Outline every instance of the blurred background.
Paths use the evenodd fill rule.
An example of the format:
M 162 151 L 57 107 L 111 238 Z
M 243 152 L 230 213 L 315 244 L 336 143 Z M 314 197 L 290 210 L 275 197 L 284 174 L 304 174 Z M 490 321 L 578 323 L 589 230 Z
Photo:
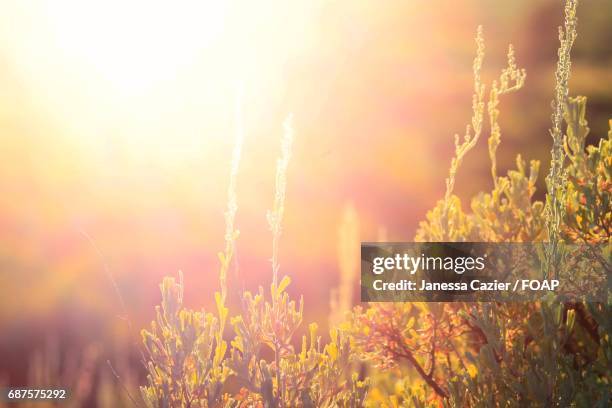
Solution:
M 281 248 L 281 273 L 292 276 L 291 294 L 304 294 L 306 319 L 327 322 L 331 306 L 342 302 L 343 270 L 352 270 L 350 259 L 360 240 L 412 241 L 418 222 L 442 195 L 453 148 L 453 134 L 462 134 L 471 114 L 472 64 L 476 26 L 482 23 L 487 47 L 483 78 L 489 83 L 504 66 L 508 43 L 514 43 L 518 65 L 527 68 L 526 88 L 501 100 L 502 143 L 498 151 L 500 174 L 513 167 L 516 154 L 542 161 L 542 174 L 546 173 L 551 141 L 548 133 L 562 2 L 551 0 L 414 0 L 381 2 L 355 1 L 142 1 L 0 0 L 0 384 L 23 385 L 79 377 L 83 406 L 112 406 L 117 393 L 98 391 L 114 387 L 111 365 L 126 383 L 143 382 L 136 345 L 139 330 L 153 318 L 162 276 L 184 273 L 188 306 L 210 309 L 218 281 L 217 252 L 223 248 L 224 219 L 237 90 L 242 85 L 245 139 L 238 183 L 238 269 L 230 279 L 236 290 L 270 284 L 271 236 L 264 216 L 273 203 L 274 175 L 283 119 L 293 112 L 295 139 L 288 177 L 287 204 Z M 605 0 L 583 0 L 579 9 L 578 37 L 573 53 L 572 94 L 588 95 L 588 115 L 592 142 L 606 135 L 612 106 L 612 3 Z M 457 190 L 467 208 L 471 194 L 491 187 L 485 135 L 459 171 Z

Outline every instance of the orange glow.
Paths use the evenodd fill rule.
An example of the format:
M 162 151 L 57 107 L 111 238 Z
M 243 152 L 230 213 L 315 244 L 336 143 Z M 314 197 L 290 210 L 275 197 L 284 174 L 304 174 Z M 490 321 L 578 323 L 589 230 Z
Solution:
M 280 268 L 294 280 L 290 290 L 305 294 L 309 313 L 327 313 L 329 289 L 338 283 L 337 231 L 346 202 L 354 203 L 362 240 L 377 240 L 378 230 L 385 230 L 389 240 L 411 240 L 418 222 L 442 195 L 456 133 L 462 133 L 471 108 L 473 41 L 476 25 L 483 24 L 487 50 L 484 78 L 494 78 L 505 63 L 506 44 L 514 43 L 518 64 L 527 68 L 526 89 L 501 101 L 502 143 L 498 159 L 500 173 L 513 166 L 516 153 L 547 163 L 549 155 L 549 111 L 560 11 L 549 0 L 497 2 L 444 0 L 392 2 L 301 0 L 290 1 L 136 0 L 0 0 L 0 286 L 16 296 L 2 298 L 0 322 L 54 313 L 65 304 L 83 306 L 85 313 L 114 317 L 118 301 L 102 267 L 106 261 L 122 290 L 129 293 L 128 310 L 149 320 L 161 277 L 182 270 L 189 285 L 187 295 L 193 305 L 206 305 L 217 286 L 217 253 L 223 246 L 223 213 L 226 203 L 237 88 L 244 91 L 242 105 L 245 140 L 237 182 L 238 276 L 249 287 L 269 284 L 271 242 L 265 213 L 273 204 L 274 174 L 283 120 L 293 112 L 295 134 L 292 159 L 288 169 L 286 212 L 280 248 Z M 586 4 L 579 37 L 571 85 L 574 92 L 600 95 L 588 112 L 593 134 L 607 134 L 608 91 L 597 84 L 610 83 L 609 70 L 586 59 L 600 36 L 590 15 L 609 16 Z M 486 143 L 480 144 L 464 163 L 457 180 L 457 192 L 464 197 L 491 187 Z M 88 234 L 104 256 L 98 254 L 82 233 Z

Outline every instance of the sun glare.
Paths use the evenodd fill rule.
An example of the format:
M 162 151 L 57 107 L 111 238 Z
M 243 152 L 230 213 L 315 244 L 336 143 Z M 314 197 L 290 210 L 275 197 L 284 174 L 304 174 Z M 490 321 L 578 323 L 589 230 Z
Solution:
M 108 0 L 98 1 L 60 0 L 49 2 L 46 9 L 51 30 L 57 44 L 68 57 L 72 58 L 94 70 L 110 85 L 124 92 L 137 92 L 145 90 L 157 82 L 172 76 L 193 62 L 204 49 L 214 43 L 222 33 L 227 3 L 213 0 L 143 1 Z
M 0 45 L 28 95 L 28 102 L 53 126 L 49 135 L 56 131 L 76 147 L 97 156 L 110 147 L 131 156 L 149 155 L 157 161 L 180 161 L 188 155 L 201 158 L 201 152 L 213 142 L 232 134 L 231 119 L 238 83 L 246 83 L 247 93 L 245 110 L 258 119 L 283 94 L 287 54 L 297 55 L 305 48 L 315 8 L 309 1 L 299 1 L 288 4 L 267 0 L 256 2 L 249 0 L 223 1 L 205 0 L 24 0 L 7 4 L 7 12 L 0 16 Z

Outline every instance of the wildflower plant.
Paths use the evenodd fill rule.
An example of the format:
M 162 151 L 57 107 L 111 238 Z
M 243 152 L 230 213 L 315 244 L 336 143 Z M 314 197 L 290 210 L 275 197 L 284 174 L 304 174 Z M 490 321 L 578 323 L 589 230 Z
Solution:
M 148 407 L 357 407 L 363 406 L 368 384 L 349 370 L 354 360 L 348 331 L 334 328 L 330 331 L 330 343 L 324 344 L 317 332 L 317 324 L 313 323 L 308 326 L 308 335 L 303 335 L 299 351 L 294 349 L 295 334 L 303 322 L 303 299 L 297 302 L 290 297 L 286 290 L 291 281 L 288 275 L 279 280 L 279 248 L 286 191 L 286 176 L 291 153 L 293 131 L 290 119 L 285 122 L 281 146 L 281 156 L 277 162 L 276 185 L 273 210 L 268 213 L 268 221 L 272 235 L 272 278 L 269 294 L 261 286 L 256 294 L 246 291 L 241 296 L 241 313 L 229 319 L 235 335 L 228 347 L 224 336 L 229 310 L 225 303 L 227 295 L 227 273 L 232 259 L 237 233 L 234 229 L 234 219 L 237 207 L 235 189 L 242 138 L 241 131 L 237 134 L 230 175 L 229 201 L 226 219 L 225 251 L 219 255 L 221 291 L 215 293 L 217 314 L 188 310 L 183 303 L 182 273 L 178 282 L 173 278 L 165 278 L 161 285 L 162 304 L 156 308 L 157 320 L 151 323 L 151 329 L 142 332 L 147 357 L 148 385 L 141 388 L 144 401 Z M 266 348 L 273 353 L 273 359 L 267 361 L 263 356 Z M 233 392 L 236 383 L 240 387 Z
M 555 88 L 555 96 L 552 103 L 553 111 L 551 116 L 552 126 L 550 131 L 553 141 L 551 156 L 550 170 L 546 180 L 548 190 L 546 206 L 547 216 L 547 230 L 550 243 L 546 250 L 547 264 L 546 276 L 553 276 L 557 271 L 562 255 L 559 245 L 562 223 L 565 209 L 566 179 L 564 142 L 565 138 L 562 128 L 564 117 L 564 112 L 569 96 L 569 81 L 571 70 L 571 50 L 577 35 L 577 12 L 578 0 L 566 0 L 564 13 L 565 18 L 563 27 L 559 27 L 559 41 L 558 58 L 555 76 L 556 81 Z
M 328 344 L 323 342 L 316 323 L 311 323 L 299 342 L 296 335 L 304 323 L 302 298 L 295 300 L 286 292 L 292 280 L 287 276 L 280 278 L 279 248 L 285 204 L 287 174 L 293 137 L 291 122 L 286 121 L 281 142 L 281 155 L 276 165 L 274 205 L 267 218 L 272 235 L 271 281 L 269 290 L 241 293 L 241 311 L 232 317 L 226 304 L 228 272 L 238 234 L 233 226 L 237 207 L 235 189 L 243 132 L 238 131 L 231 169 L 224 252 L 220 256 L 220 291 L 215 293 L 216 313 L 191 311 L 183 303 L 183 281 L 167 277 L 161 284 L 162 300 L 150 329 L 142 332 L 147 358 L 148 384 L 140 389 L 148 407 L 372 407 L 605 406 L 609 406 L 611 358 L 609 304 L 560 299 L 550 292 L 537 301 L 522 303 L 389 303 L 355 307 L 345 321 L 330 329 Z M 560 33 L 551 133 L 553 139 L 545 202 L 534 199 L 540 164 L 517 156 L 516 168 L 498 176 L 496 153 L 501 143 L 500 102 L 504 96 L 523 88 L 527 73 L 517 65 L 513 47 L 508 48 L 507 65 L 489 86 L 480 79 L 485 52 L 482 28 L 478 28 L 473 66 L 474 88 L 471 119 L 463 138 L 455 136 L 455 154 L 451 162 L 444 195 L 419 226 L 415 241 L 545 242 L 543 277 L 568 276 L 577 282 L 589 282 L 588 265 L 581 263 L 585 256 L 571 252 L 565 243 L 606 244 L 589 249 L 589 256 L 610 272 L 612 165 L 612 130 L 594 146 L 587 146 L 586 97 L 569 97 L 570 52 L 577 35 L 577 0 L 566 0 L 565 21 Z M 454 193 L 456 175 L 463 161 L 482 137 L 487 119 L 489 124 L 488 152 L 491 163 L 492 191 L 476 194 L 467 209 Z M 342 283 L 346 296 L 349 292 L 347 282 Z
M 216 338 L 219 326 L 218 319 L 212 314 L 204 311 L 196 312 L 185 309 L 183 305 L 183 283 L 181 274 L 179 282 L 172 278 L 165 278 L 160 286 L 162 295 L 162 304 L 156 308 L 157 319 L 151 324 L 151 330 L 142 330 L 143 342 L 148 358 L 147 367 L 149 384 L 141 389 L 146 406 L 209 406 L 220 398 L 222 379 L 219 375 L 219 370 L 215 370 Z
M 356 344 L 363 357 L 379 368 L 371 372 L 374 378 L 368 406 L 455 406 L 459 407 L 518 406 L 607 406 L 610 400 L 610 344 L 609 303 L 564 302 L 550 294 L 538 301 L 526 303 L 374 304 L 365 309 L 357 308 L 351 321 Z M 578 282 L 589 282 L 588 265 L 578 263 L 576 254 L 569 253 L 564 241 L 607 245 L 589 252 L 590 262 L 594 259 L 609 273 L 611 233 L 610 216 L 611 173 L 610 134 L 596 146 L 585 147 L 588 128 L 585 117 L 586 97 L 569 98 L 570 51 L 576 36 L 576 1 L 567 0 L 565 10 L 565 24 L 561 29 L 552 120 L 553 147 L 550 172 L 547 178 L 548 193 L 545 204 L 534 199 L 539 163 L 533 160 L 529 165 L 518 155 L 516 169 L 501 177 L 497 175 L 496 152 L 501 140 L 501 130 L 497 122 L 499 97 L 522 88 L 525 81 L 525 71 L 517 67 L 511 46 L 508 55 L 508 66 L 491 86 L 488 100 L 484 101 L 484 87 L 479 74 L 484 55 L 484 44 L 480 27 L 476 37 L 477 53 L 474 63 L 473 117 L 462 144 L 456 136 L 455 156 L 452 160 L 444 198 L 429 212 L 417 231 L 416 241 L 546 242 L 542 277 L 559 276 L 560 272 Z M 453 194 L 455 176 L 461 163 L 480 138 L 485 107 L 488 113 L 491 132 L 488 142 L 493 188 L 490 193 L 480 193 L 471 200 L 471 212 L 464 210 L 458 197 Z M 379 393 L 390 377 L 402 385 L 393 392 Z M 397 375 L 397 366 L 409 368 L 407 374 Z
M 567 126 L 567 135 L 564 142 L 564 148 L 570 163 L 567 170 L 566 200 L 564 210 L 564 220 L 561 233 L 564 238 L 573 241 L 593 243 L 602 243 L 609 242 L 612 237 L 612 218 L 610 197 L 612 192 L 612 121 L 610 125 L 611 129 L 606 138 L 601 138 L 597 146 L 588 146 L 585 151 L 586 138 L 590 130 L 586 118 L 586 97 L 577 97 L 567 99 L 564 115 Z
M 467 153 L 475 147 L 483 131 L 486 109 L 491 125 L 491 134 L 488 141 L 491 170 L 494 184 L 497 190 L 496 198 L 504 195 L 508 186 L 506 180 L 497 178 L 496 152 L 501 140 L 501 131 L 498 121 L 499 111 L 498 106 L 500 97 L 519 90 L 524 86 L 526 75 L 525 70 L 517 66 L 512 45 L 509 46 L 507 57 L 507 67 L 503 69 L 498 79 L 492 82 L 488 100 L 485 100 L 486 85 L 482 83 L 481 72 L 485 54 L 485 47 L 482 28 L 479 25 L 475 41 L 477 50 L 473 63 L 474 93 L 472 99 L 472 114 L 471 123 L 467 125 L 463 141 L 461 141 L 459 135 L 455 135 L 455 154 L 451 162 L 449 174 L 446 180 L 446 189 L 444 197 L 426 217 L 426 221 L 422 222 L 416 236 L 416 241 L 443 241 L 476 240 L 477 233 L 471 219 L 463 212 L 459 198 L 453 194 L 456 176 L 458 170 Z M 533 164 L 534 170 L 537 174 L 537 164 Z

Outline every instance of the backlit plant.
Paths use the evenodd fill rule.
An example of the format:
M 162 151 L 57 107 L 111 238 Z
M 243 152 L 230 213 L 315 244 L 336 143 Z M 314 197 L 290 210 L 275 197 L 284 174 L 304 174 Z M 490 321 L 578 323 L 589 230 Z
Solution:
M 237 135 L 230 177 L 229 202 L 226 218 L 226 249 L 220 256 L 221 268 L 220 277 L 221 291 L 215 294 L 217 314 L 188 310 L 183 303 L 183 288 L 182 275 L 178 283 L 174 278 L 165 278 L 161 285 L 162 303 L 157 309 L 157 320 L 153 322 L 150 330 L 144 330 L 142 334 L 148 361 L 148 384 L 141 389 L 146 405 L 152 407 L 359 407 L 363 405 L 368 384 L 350 371 L 354 356 L 351 352 L 349 336 L 343 331 L 334 328 L 330 332 L 330 343 L 324 344 L 317 332 L 317 324 L 313 323 L 308 326 L 308 335 L 303 336 L 300 349 L 294 350 L 295 333 L 303 322 L 303 301 L 295 302 L 286 291 L 291 279 L 286 276 L 278 281 L 279 268 L 278 255 L 284 207 L 287 169 L 290 157 L 293 133 L 289 119 L 285 124 L 281 148 L 281 156 L 277 163 L 276 188 L 273 210 L 268 213 L 268 220 L 272 235 L 272 280 L 268 294 L 261 286 L 257 294 L 246 292 L 242 295 L 242 312 L 230 319 L 234 332 L 234 337 L 229 347 L 224 339 L 224 327 L 229 311 L 225 304 L 227 289 L 227 271 L 231 262 L 237 233 L 234 229 L 234 218 L 236 210 L 235 180 L 237 173 L 243 134 Z M 274 354 L 270 362 L 262 357 L 266 348 Z M 239 384 L 239 389 L 234 392 L 229 391 L 230 383 Z
M 366 310 L 357 310 L 353 319 L 354 335 L 364 357 L 384 369 L 398 365 L 410 367 L 408 375 L 388 370 L 386 375 L 379 375 L 374 387 L 383 388 L 389 375 L 403 385 L 391 393 L 370 392 L 371 406 L 608 406 L 610 399 L 610 303 L 562 302 L 550 294 L 540 301 L 531 303 L 417 304 L 372 305 Z M 508 56 L 508 68 L 502 72 L 499 84 L 493 82 L 488 102 L 484 102 L 484 88 L 479 75 L 484 49 L 481 31 L 477 35 L 477 56 L 474 63 L 475 87 L 473 117 L 463 142 L 456 141 L 456 155 L 452 162 L 445 196 L 421 224 L 416 237 L 416 241 L 555 242 L 546 246 L 544 277 L 563 272 L 584 280 L 589 279 L 581 265 L 569 262 L 570 257 L 563 242 L 608 244 L 603 251 L 594 250 L 592 254 L 609 274 L 611 233 L 610 215 L 610 179 L 612 160 L 610 153 L 610 134 L 596 146 L 585 147 L 588 129 L 585 117 L 586 97 L 569 98 L 570 50 L 576 35 L 576 1 L 567 1 L 565 26 L 560 31 L 559 61 L 556 74 L 557 81 L 552 119 L 553 151 L 546 204 L 533 199 L 540 163 L 532 161 L 528 170 L 523 158 L 517 156 L 517 168 L 503 177 L 497 177 L 495 156 L 501 133 L 497 120 L 498 97 L 507 89 L 516 90 L 524 84 L 525 72 L 516 68 L 511 47 Z M 465 212 L 458 197 L 452 194 L 455 175 L 461 162 L 480 136 L 485 105 L 489 113 L 491 132 L 489 146 L 494 190 L 473 197 L 470 212 Z M 564 119 L 567 131 L 562 131 Z M 509 78 L 515 85 L 508 86 Z
M 272 235 L 272 277 L 269 292 L 260 287 L 257 293 L 243 292 L 240 312 L 231 316 L 227 305 L 227 271 L 232 261 L 237 234 L 233 224 L 237 207 L 235 189 L 243 133 L 238 131 L 231 169 L 224 252 L 220 256 L 220 291 L 215 294 L 217 312 L 192 311 L 183 304 L 183 282 L 168 277 L 161 283 L 162 301 L 150 329 L 143 331 L 149 383 L 141 388 L 144 401 L 151 407 L 343 407 L 452 406 L 456 407 L 521 406 L 608 406 L 610 402 L 610 303 L 563 302 L 550 293 L 535 303 L 387 303 L 354 308 L 345 321 L 331 328 L 326 345 L 317 333 L 317 323 L 311 323 L 300 342 L 295 335 L 303 323 L 303 300 L 293 300 L 286 291 L 291 278 L 279 276 L 278 248 L 281 236 L 287 173 L 293 136 L 291 124 L 286 122 L 276 176 L 276 192 L 268 220 Z M 612 165 L 612 130 L 594 146 L 585 146 L 589 130 L 586 120 L 586 97 L 569 97 L 570 51 L 577 35 L 576 0 L 566 0 L 564 25 L 561 29 L 552 118 L 552 155 L 545 202 L 534 199 L 540 163 L 516 158 L 516 168 L 498 176 L 496 154 L 502 138 L 498 122 L 500 98 L 525 86 L 526 74 L 516 63 L 513 47 L 509 47 L 507 66 L 489 86 L 480 79 L 485 50 L 482 29 L 477 30 L 472 117 L 463 138 L 455 136 L 455 154 L 452 160 L 444 196 L 428 214 L 416 233 L 415 241 L 545 242 L 543 278 L 571 273 L 577 280 L 588 277 L 566 243 L 607 244 L 607 250 L 592 253 L 597 261 L 610 272 Z M 492 191 L 475 195 L 467 211 L 454 191 L 456 175 L 466 156 L 478 143 L 489 121 L 488 153 L 491 163 Z M 347 282 L 342 282 L 345 299 L 351 294 Z M 227 343 L 230 325 L 232 341 Z

